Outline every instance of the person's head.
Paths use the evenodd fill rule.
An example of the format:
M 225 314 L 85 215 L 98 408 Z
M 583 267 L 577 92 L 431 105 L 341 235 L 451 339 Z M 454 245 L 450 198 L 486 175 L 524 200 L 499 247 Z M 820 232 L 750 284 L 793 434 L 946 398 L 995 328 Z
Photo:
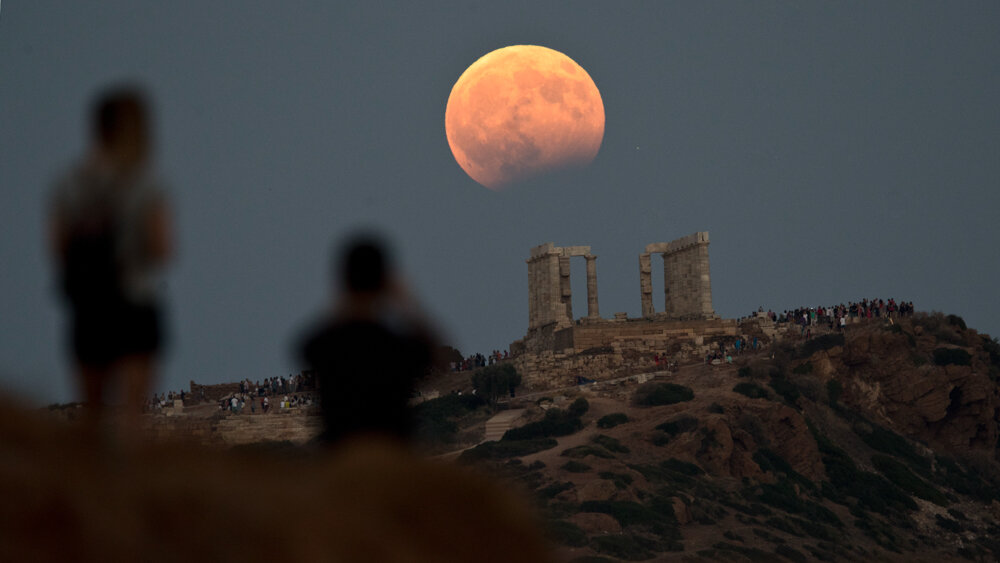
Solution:
M 143 163 L 147 160 L 151 148 L 149 114 L 149 106 L 146 96 L 142 90 L 133 86 L 116 86 L 104 91 L 96 98 L 91 111 L 91 131 L 92 141 L 101 152 L 123 167 L 134 167 Z
M 390 275 L 390 268 L 384 245 L 376 237 L 366 236 L 359 236 L 350 240 L 342 249 L 336 270 L 343 287 L 347 292 L 355 294 L 371 294 L 380 292 L 386 289 Z

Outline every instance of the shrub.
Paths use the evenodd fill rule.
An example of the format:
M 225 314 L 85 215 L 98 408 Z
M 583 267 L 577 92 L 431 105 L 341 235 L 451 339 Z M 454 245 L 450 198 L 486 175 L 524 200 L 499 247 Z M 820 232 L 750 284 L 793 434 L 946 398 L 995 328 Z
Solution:
M 589 402 L 585 398 L 581 397 L 575 400 L 571 404 L 567 410 L 568 414 L 573 417 L 580 417 L 584 414 L 589 410 Z
M 751 497 L 763 503 L 790 513 L 804 516 L 808 520 L 832 524 L 838 526 L 842 525 L 841 521 L 832 511 L 817 503 L 799 498 L 789 480 L 782 480 L 775 484 L 764 483 L 759 486 L 759 493 Z
M 733 391 L 744 395 L 752 399 L 761 398 L 767 398 L 767 393 L 765 389 L 753 383 L 746 382 L 742 382 L 733 387 Z
M 713 402 L 708 408 L 709 413 L 723 414 L 726 411 L 722 405 Z
M 572 460 L 565 463 L 561 468 L 562 469 L 574 473 L 583 473 L 587 472 L 591 470 L 591 466 L 578 461 Z
M 923 475 L 930 475 L 931 461 L 918 453 L 914 447 L 906 439 L 892 431 L 872 423 L 870 432 L 857 431 L 857 432 L 865 443 L 873 449 L 902 459 Z
M 559 483 L 554 483 L 543 488 L 537 491 L 536 494 L 543 499 L 550 499 L 567 490 L 573 488 L 573 483 L 569 482 L 561 482 Z
M 596 423 L 599 428 L 609 429 L 629 421 L 627 415 L 619 412 L 606 415 L 600 418 Z
M 421 438 L 430 443 L 453 443 L 458 429 L 458 425 L 455 420 L 467 415 L 486 404 L 482 398 L 472 394 L 451 394 L 422 402 L 413 408 L 414 418 Z
M 871 457 L 873 465 L 890 481 L 904 490 L 918 497 L 942 506 L 946 506 L 948 502 L 946 497 L 938 490 L 912 473 L 904 464 L 890 457 L 877 454 Z
M 656 429 L 662 431 L 672 437 L 674 437 L 682 433 L 688 432 L 697 428 L 699 421 L 693 417 L 684 415 L 670 421 L 665 422 L 657 426 Z
M 552 438 L 539 438 L 528 440 L 506 440 L 485 442 L 471 449 L 464 451 L 459 457 L 459 461 L 474 461 L 490 459 L 505 459 L 527 455 L 555 447 L 558 443 Z
M 614 560 L 599 556 L 581 556 L 570 560 L 570 563 L 615 563 Z
M 549 408 L 542 420 L 529 423 L 517 428 L 510 429 L 503 435 L 502 440 L 523 440 L 539 438 L 565 436 L 579 431 L 584 425 L 579 417 L 557 408 Z
M 792 371 L 793 374 L 800 375 L 806 375 L 812 373 L 813 369 L 813 365 L 809 360 L 795 367 Z
M 508 394 L 521 384 L 521 376 L 510 362 L 484 367 L 477 371 L 472 378 L 472 382 L 479 395 L 483 396 L 490 404 L 495 406 L 499 398 Z
M 768 385 L 779 395 L 783 398 L 786 403 L 798 409 L 797 402 L 800 395 L 798 388 L 790 381 L 783 377 L 772 377 Z
M 935 364 L 940 366 L 953 365 L 971 365 L 971 356 L 966 350 L 959 348 L 938 348 L 933 351 L 933 357 Z
M 830 379 L 826 385 L 827 395 L 830 406 L 836 407 L 842 393 L 843 388 L 841 382 L 835 379 Z
M 602 446 L 609 451 L 619 453 L 628 453 L 630 452 L 629 448 L 625 446 L 618 440 L 612 437 L 600 434 L 593 436 L 591 441 L 596 444 Z
M 752 377 L 753 373 L 751 368 L 748 366 L 744 366 L 738 369 L 738 377 L 745 378 Z
M 954 520 L 947 518 L 943 517 L 940 515 L 935 515 L 936 524 L 940 527 L 948 531 L 955 533 L 961 533 L 965 528 L 958 522 Z
M 819 336 L 805 342 L 798 351 L 797 356 L 801 358 L 811 357 L 816 352 L 830 349 L 839 346 L 843 346 L 845 341 L 843 333 L 832 333 Z
M 564 450 L 560 455 L 566 457 L 581 459 L 587 456 L 591 456 L 608 459 L 614 458 L 614 455 L 600 447 L 588 445 L 581 445 Z
M 660 467 L 664 469 L 685 475 L 692 476 L 702 475 L 704 472 L 701 468 L 694 464 L 674 458 L 669 459 L 661 462 Z
M 668 405 L 692 400 L 694 396 L 693 390 L 688 387 L 671 383 L 663 383 L 651 382 L 642 385 L 636 390 L 633 397 L 636 404 L 646 406 L 653 406 Z
M 669 523 L 670 517 L 643 505 L 632 501 L 592 500 L 581 503 L 580 512 L 590 512 L 609 514 L 624 527 Z
M 603 471 L 597 475 L 602 479 L 609 480 L 613 482 L 618 489 L 624 489 L 633 482 L 633 477 L 626 473 L 619 473 L 607 471 Z

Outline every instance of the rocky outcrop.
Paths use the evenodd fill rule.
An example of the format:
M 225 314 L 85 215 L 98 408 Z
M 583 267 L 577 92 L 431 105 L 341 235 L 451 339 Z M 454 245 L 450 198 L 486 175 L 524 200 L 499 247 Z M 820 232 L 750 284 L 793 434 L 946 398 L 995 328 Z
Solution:
M 990 356 L 975 343 L 983 341 L 975 331 L 955 328 L 949 341 L 941 341 L 922 327 L 928 316 L 904 319 L 895 325 L 873 325 L 848 331 L 844 346 L 815 353 L 809 360 L 820 377 L 839 380 L 844 388 L 842 402 L 902 434 L 955 454 L 985 454 L 995 458 L 1000 418 L 1000 389 L 990 375 Z M 936 365 L 934 359 L 935 349 L 959 349 L 969 353 L 969 365 Z

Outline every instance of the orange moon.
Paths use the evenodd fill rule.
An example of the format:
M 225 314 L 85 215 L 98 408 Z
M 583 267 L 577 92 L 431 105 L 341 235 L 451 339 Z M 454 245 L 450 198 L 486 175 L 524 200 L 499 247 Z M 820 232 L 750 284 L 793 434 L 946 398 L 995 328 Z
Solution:
M 472 179 L 489 189 L 498 190 L 512 183 L 556 170 L 585 166 L 597 155 L 603 139 L 605 119 L 603 102 L 595 83 L 583 68 L 563 53 L 542 46 L 516 45 L 495 50 L 480 58 L 463 73 L 453 87 L 446 106 L 445 126 L 448 143 L 457 162 Z

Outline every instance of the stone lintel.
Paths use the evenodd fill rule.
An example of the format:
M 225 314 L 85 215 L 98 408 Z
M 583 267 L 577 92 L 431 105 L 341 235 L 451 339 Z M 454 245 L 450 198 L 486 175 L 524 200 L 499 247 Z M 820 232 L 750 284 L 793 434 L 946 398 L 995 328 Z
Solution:
M 709 232 L 697 232 L 692 234 L 670 242 L 653 243 L 649 244 L 645 247 L 645 253 L 660 253 L 669 254 L 681 251 L 702 244 L 709 244 Z
M 567 257 L 576 256 L 586 256 L 591 254 L 591 250 L 590 246 L 572 246 L 566 247 L 557 248 L 556 251 L 561 251 L 562 255 Z

